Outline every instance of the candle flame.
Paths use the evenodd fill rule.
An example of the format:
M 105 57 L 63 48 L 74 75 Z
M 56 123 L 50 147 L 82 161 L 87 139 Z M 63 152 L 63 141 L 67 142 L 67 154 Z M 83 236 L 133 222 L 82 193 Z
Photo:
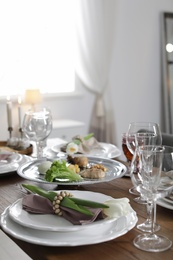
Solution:
M 21 104 L 21 97 L 19 95 L 18 100 L 18 104 Z
M 7 96 L 7 101 L 10 101 L 10 96 Z

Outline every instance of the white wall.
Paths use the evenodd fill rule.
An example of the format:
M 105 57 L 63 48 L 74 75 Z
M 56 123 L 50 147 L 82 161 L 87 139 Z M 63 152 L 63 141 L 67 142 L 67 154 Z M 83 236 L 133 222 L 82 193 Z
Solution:
M 110 79 L 116 131 L 115 133 L 117 146 L 121 148 L 121 133 L 126 131 L 129 121 L 153 121 L 161 123 L 161 62 L 160 22 L 160 12 L 173 12 L 173 0 L 117 0 L 117 8 L 115 46 L 115 50 L 113 56 L 112 67 L 110 75 Z M 63 97 L 44 100 L 44 103 L 52 109 L 54 119 L 62 118 L 66 118 L 84 121 L 86 124 L 86 134 L 89 128 L 89 122 L 92 111 L 94 96 L 85 89 L 81 88 L 82 95 L 74 97 Z M 0 127 L 0 140 L 6 140 L 8 137 L 7 129 L 6 110 L 5 102 L 0 101 L 1 124 Z M 14 111 L 15 123 L 17 126 L 17 108 L 15 107 Z
M 161 123 L 161 55 L 160 16 L 161 12 L 173 12 L 173 1 L 169 0 L 147 0 L 143 1 L 133 0 L 119 0 L 119 10 L 117 18 L 116 32 L 115 49 L 111 74 L 111 78 L 113 98 L 115 118 L 116 128 L 116 138 L 118 147 L 121 147 L 121 133 L 125 131 L 130 121 L 151 121 Z

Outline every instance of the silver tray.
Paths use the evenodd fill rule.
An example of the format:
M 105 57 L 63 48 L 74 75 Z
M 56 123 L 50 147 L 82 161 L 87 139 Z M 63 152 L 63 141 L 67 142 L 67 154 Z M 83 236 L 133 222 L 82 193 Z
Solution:
M 92 184 L 110 181 L 114 179 L 119 178 L 125 175 L 127 169 L 125 165 L 115 160 L 102 158 L 91 157 L 87 157 L 89 161 L 89 164 L 103 164 L 108 170 L 105 177 L 100 179 L 93 179 L 85 178 L 79 181 L 72 182 L 64 181 L 65 180 L 60 181 L 48 182 L 44 179 L 44 175 L 40 174 L 38 170 L 38 166 L 44 161 L 42 160 L 37 160 L 30 162 L 25 163 L 20 166 L 17 171 L 18 175 L 26 179 L 36 182 L 38 182 L 46 184 L 69 185 L 79 185 Z M 62 160 L 60 159 L 55 159 L 58 160 Z

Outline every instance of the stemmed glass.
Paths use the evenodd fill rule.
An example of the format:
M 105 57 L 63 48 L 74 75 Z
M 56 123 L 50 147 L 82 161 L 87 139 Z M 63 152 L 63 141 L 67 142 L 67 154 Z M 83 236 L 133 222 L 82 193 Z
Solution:
M 133 155 L 133 157 L 131 163 L 130 176 L 134 187 L 129 190 L 130 193 L 135 194 L 137 185 L 136 181 L 140 182 L 140 179 L 136 178 L 137 177 L 133 178 L 134 176 L 138 171 L 138 162 L 139 164 L 138 155 L 138 147 L 142 145 L 161 145 L 162 143 L 162 137 L 159 125 L 157 123 L 147 122 L 131 122 L 128 127 L 128 129 L 126 135 L 126 140 L 127 146 L 129 150 Z M 145 199 L 141 196 L 138 197 L 134 199 L 134 200 L 139 203 L 144 204 L 146 203 Z
M 127 160 L 128 165 L 127 168 L 129 176 L 130 176 L 131 160 L 132 162 L 134 151 L 133 152 L 129 149 L 129 145 L 130 143 L 134 148 L 133 142 L 135 142 L 135 136 L 133 135 L 129 136 L 129 138 L 128 135 L 128 133 L 123 133 L 122 136 L 122 149 L 125 156 Z M 133 187 L 129 189 L 129 192 L 134 195 L 139 195 L 139 193 L 134 185 Z M 128 140 L 129 144 L 128 144 L 127 143 L 127 137 L 128 137 Z M 135 151 L 135 148 L 134 149 Z
M 127 141 L 127 135 L 128 134 L 124 133 L 122 135 L 122 149 L 127 161 L 127 173 L 129 177 L 130 175 L 130 169 L 131 163 L 133 156 L 133 155 L 129 149 L 128 150 Z M 129 189 L 129 192 L 135 195 L 139 195 L 139 193 L 136 189 L 136 187 L 133 187 Z M 131 142 L 133 142 L 135 138 L 133 136 L 131 139 Z
M 161 145 L 162 143 L 162 137 L 159 125 L 157 123 L 147 122 L 133 122 L 129 124 L 129 126 L 128 130 L 126 134 L 127 138 L 127 144 L 128 148 L 131 152 L 133 154 L 133 158 L 131 162 L 130 173 L 131 180 L 134 186 L 129 190 L 130 193 L 135 194 L 135 192 L 139 184 L 141 184 L 141 180 L 139 177 L 140 172 L 139 166 L 140 160 L 139 151 L 139 147 L 143 145 Z M 135 202 L 142 204 L 146 204 L 147 218 L 145 222 L 137 225 L 137 228 L 143 231 L 147 232 L 151 232 L 151 216 L 153 207 L 156 207 L 156 204 L 151 205 L 153 204 L 147 202 L 143 194 L 140 194 L 139 190 L 137 190 L 140 195 L 140 196 L 134 199 Z M 161 228 L 160 227 L 156 222 L 156 219 L 155 222 L 154 230 L 157 231 Z
M 162 163 L 163 159 L 164 147 L 162 146 L 148 145 L 139 147 L 139 153 L 140 159 L 139 168 L 140 170 L 138 174 L 141 180 L 141 184 L 139 186 L 140 191 L 146 198 L 148 202 L 152 204 L 156 203 L 158 191 L 158 188 L 160 184 L 160 180 L 162 168 Z M 152 252 L 159 252 L 164 251 L 168 249 L 172 246 L 172 242 L 168 238 L 154 233 L 155 220 L 154 215 L 154 211 L 152 211 L 152 228 L 151 233 L 140 234 L 135 238 L 133 242 L 136 247 L 142 250 Z
M 41 142 L 45 140 L 50 134 L 52 130 L 52 117 L 51 112 L 48 108 L 39 106 L 35 106 L 31 109 L 30 109 L 25 113 L 23 121 L 23 128 L 22 128 L 25 135 L 28 139 L 35 142 L 36 146 L 36 158 L 39 159 L 43 157 L 43 150 L 41 144 Z

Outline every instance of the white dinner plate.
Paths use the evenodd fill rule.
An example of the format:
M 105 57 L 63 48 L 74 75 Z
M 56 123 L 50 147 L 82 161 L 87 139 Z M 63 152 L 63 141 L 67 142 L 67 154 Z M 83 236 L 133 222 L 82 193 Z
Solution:
M 173 210 L 173 203 L 169 203 L 168 201 L 163 198 L 162 199 L 158 199 L 157 202 L 158 205 L 163 207 L 169 209 Z
M 88 154 L 84 154 L 87 156 L 88 155 L 94 157 L 111 158 L 119 157 L 121 155 L 121 151 L 115 145 L 107 143 L 100 142 L 99 145 L 100 143 L 101 148 L 93 148 Z M 60 144 L 51 146 L 51 150 L 55 153 L 60 154 L 62 152 L 60 148 L 64 146 L 64 143 Z
M 53 182 L 49 182 L 44 179 L 46 177 L 42 174 L 40 174 L 38 170 L 38 166 L 42 163 L 43 163 L 43 160 L 37 160 L 30 162 L 28 162 L 20 166 L 17 171 L 18 175 L 26 179 L 31 180 L 36 182 L 40 182 L 50 184 L 72 185 L 76 185 L 93 184 L 98 183 L 111 181 L 111 180 L 122 177 L 126 172 L 127 169 L 125 165 L 115 160 L 109 159 L 92 157 L 88 157 L 88 160 L 90 164 L 101 164 L 105 166 L 108 170 L 104 178 L 96 179 L 83 178 L 82 180 L 74 182 L 64 181 L 66 180 L 57 180 Z M 58 159 L 56 160 L 60 160 L 62 159 Z
M 0 177 L 3 176 L 9 175 L 15 172 L 19 167 L 20 166 L 24 163 L 29 162 L 33 159 L 32 158 L 26 155 L 17 154 L 16 152 L 15 156 L 16 154 L 15 160 L 14 160 L 10 163 L 8 163 L 0 167 Z
M 18 239 L 35 244 L 43 245 L 48 246 L 75 246 L 88 245 L 100 243 L 104 242 L 109 241 L 125 234 L 135 226 L 138 220 L 135 212 L 130 213 L 126 216 L 127 217 L 123 216 L 117 219 L 116 223 L 111 222 L 98 228 L 95 226 L 91 229 L 84 229 L 80 231 L 72 232 L 63 232 L 45 231 L 34 229 L 28 228 L 17 223 L 10 218 L 9 213 L 9 206 L 1 215 L 1 226 L 4 231 L 8 234 Z
M 168 203 L 172 205 L 173 205 L 173 199 L 169 198 L 169 195 L 168 197 L 164 197 L 163 200 Z M 173 197 L 173 196 L 172 195 L 172 197 Z
M 26 211 L 22 209 L 22 199 L 20 199 L 10 206 L 9 210 L 9 214 L 12 219 L 19 224 L 30 228 L 42 230 L 55 231 L 65 231 L 63 232 L 81 230 L 87 228 L 92 228 L 96 226 L 100 229 L 100 226 L 105 225 L 111 222 L 117 220 L 114 218 L 110 218 L 108 217 L 104 219 L 96 221 L 90 224 L 84 225 L 74 225 L 70 222 L 68 221 L 64 218 L 51 214 L 31 214 Z M 77 191 L 72 190 L 68 191 L 75 197 L 78 198 L 90 200 L 95 201 L 102 203 L 104 203 L 106 200 L 113 199 L 112 197 L 99 193 L 95 192 L 85 191 Z

